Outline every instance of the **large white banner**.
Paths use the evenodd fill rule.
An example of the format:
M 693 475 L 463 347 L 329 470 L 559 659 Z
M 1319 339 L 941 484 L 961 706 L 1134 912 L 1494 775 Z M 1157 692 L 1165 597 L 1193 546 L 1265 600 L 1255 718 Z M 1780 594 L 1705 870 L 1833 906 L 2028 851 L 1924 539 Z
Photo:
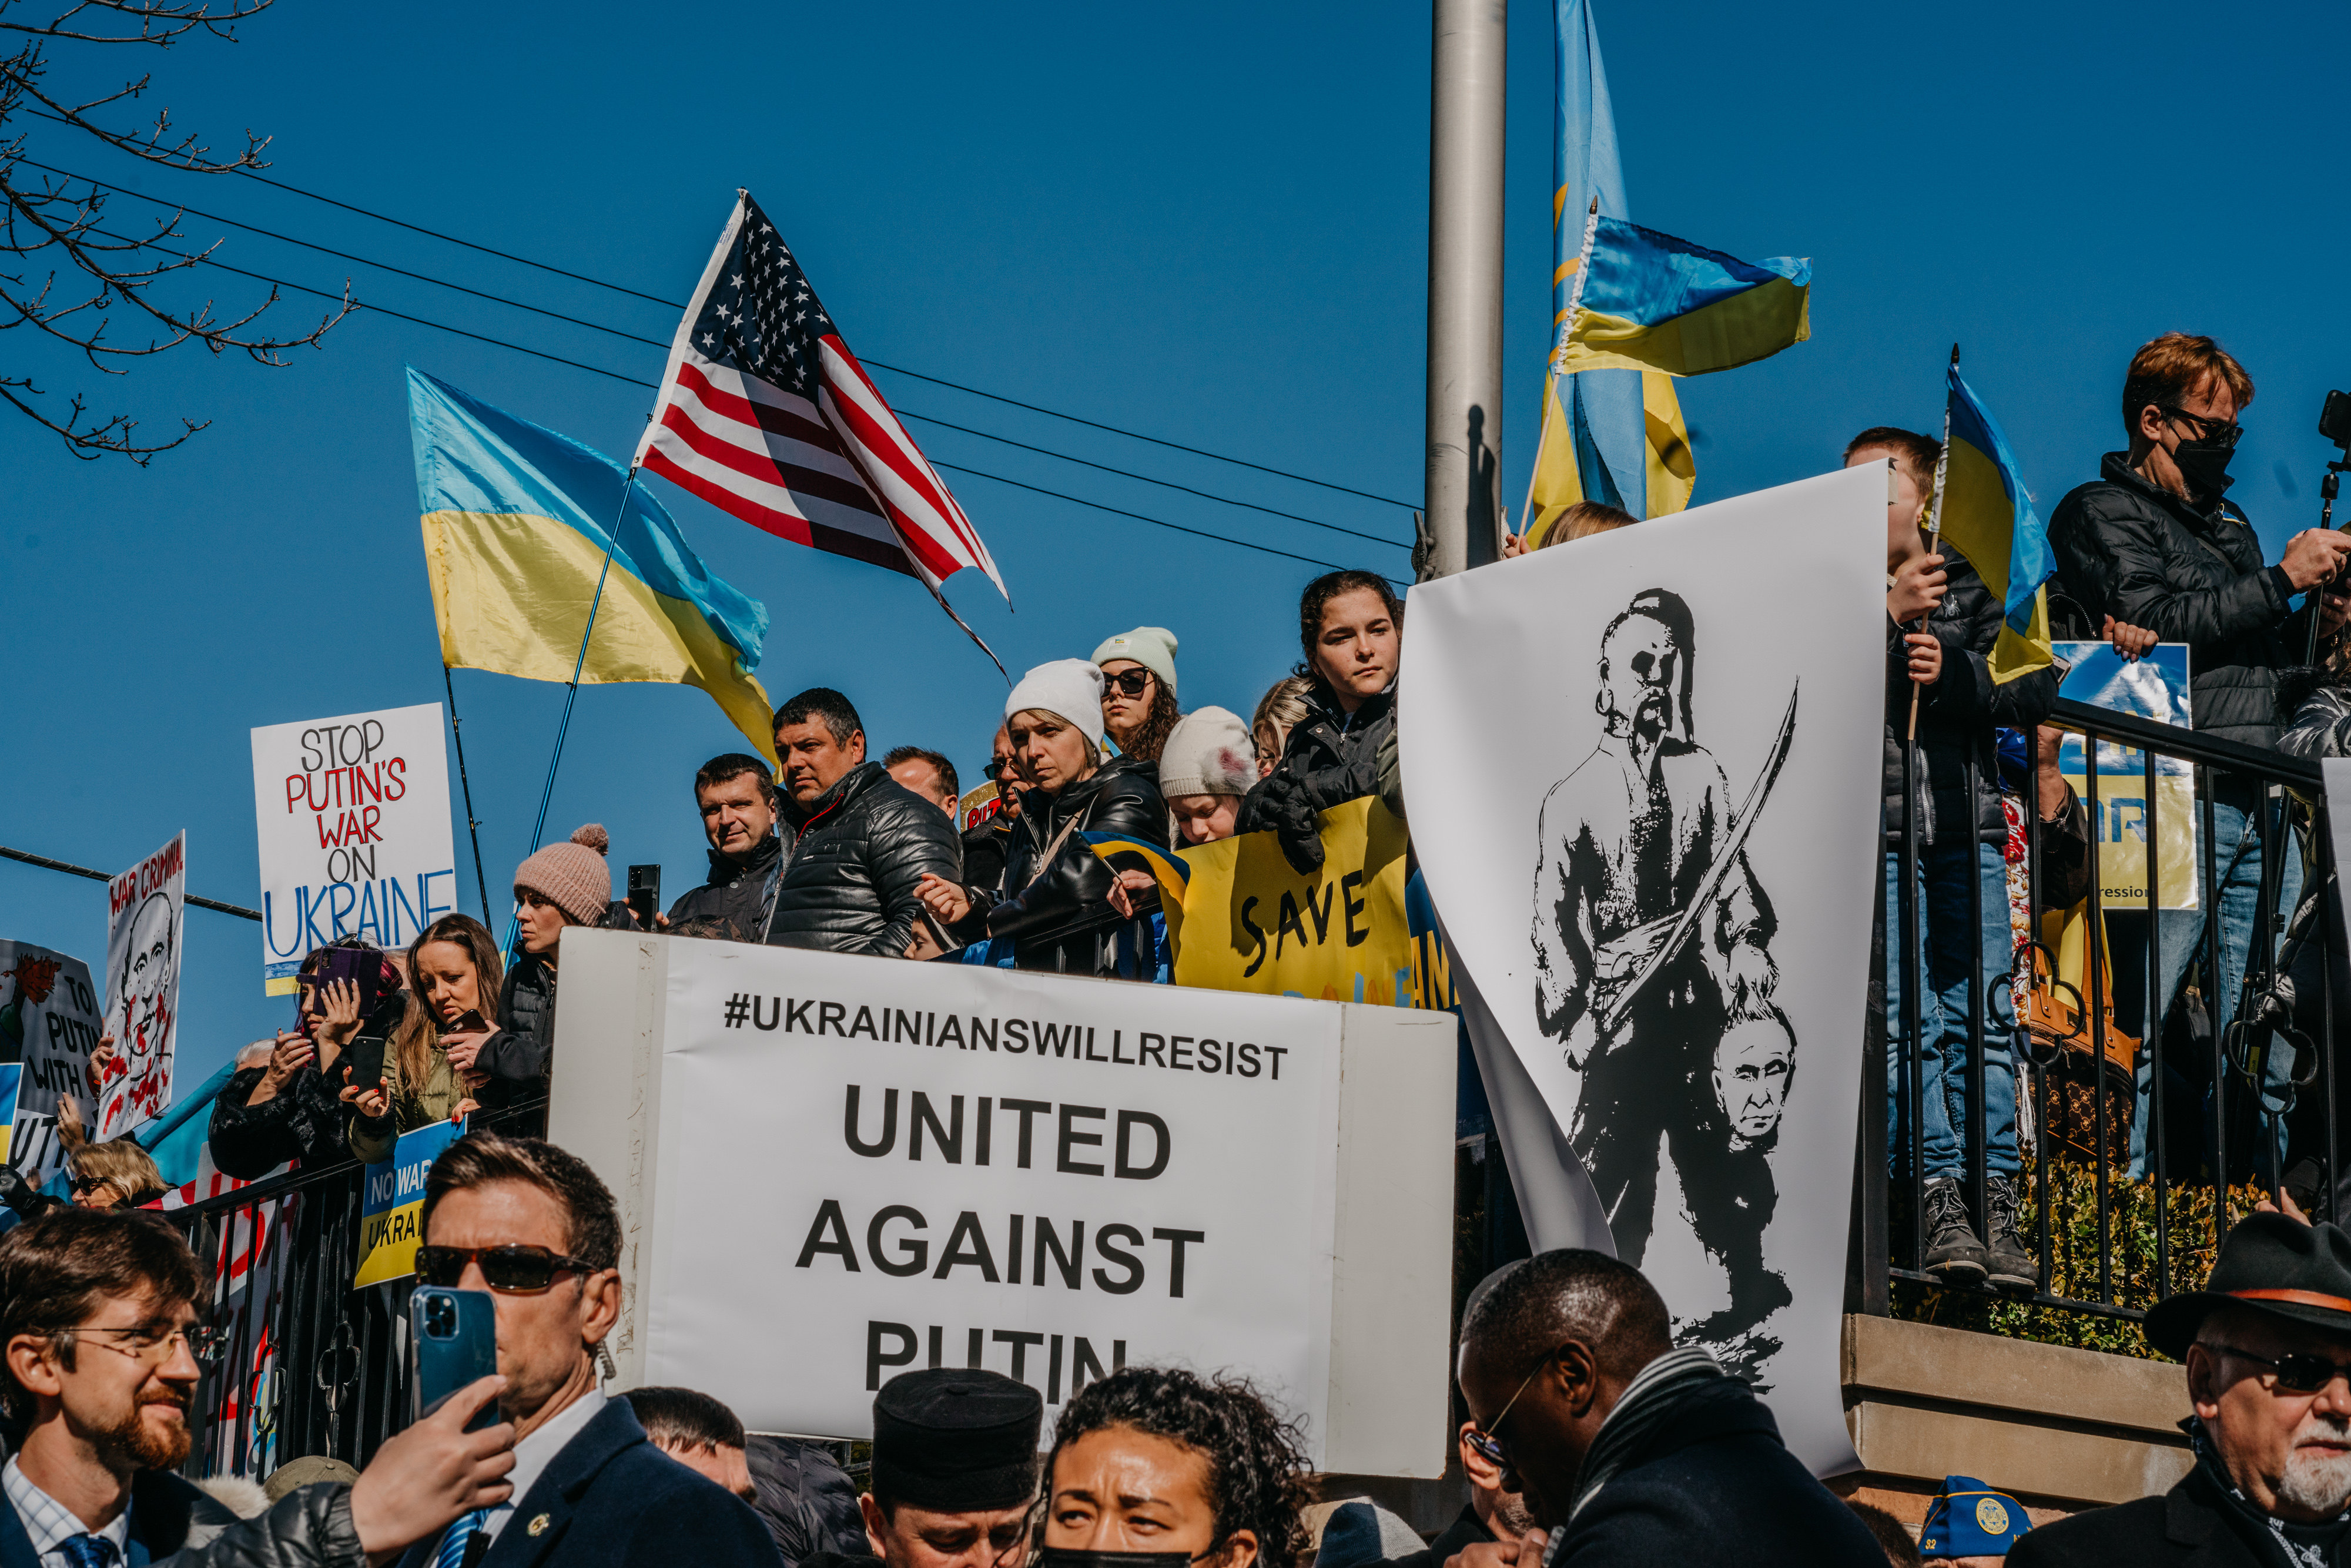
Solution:
M 1053 1406 L 1123 1363 L 1173 1363 L 1246 1373 L 1322 1440 L 1329 1396 L 1341 1009 L 1276 998 L 685 940 L 671 943 L 644 1381 L 721 1389 L 752 1429 L 865 1437 L 878 1385 L 908 1367 L 982 1365 L 1026 1380 Z M 710 1128 L 757 1126 L 757 1146 Z M 1419 1267 L 1400 1243 L 1392 1268 Z
M 1679 1343 L 1703 1344 L 1768 1399 L 1793 1451 L 1823 1474 L 1855 1462 L 1842 1417 L 1838 1358 L 1875 879 L 1879 870 L 1886 469 L 1879 464 L 1738 498 L 1416 587 L 1411 592 L 1399 707 L 1405 788 L 1416 850 L 1454 954 L 1590 1178 L 1609 1236 L 1584 1234 L 1573 1183 L 1558 1183 L 1567 1234 L 1534 1237 L 1539 1247 L 1600 1243 L 1641 1268 L 1667 1298 Z M 1560 1159 L 1555 1142 L 1510 1150 L 1513 1170 Z
M 78 958 L 28 943 L 0 940 L 0 1063 L 21 1062 L 14 1124 L 5 1159 L 37 1187 L 57 1168 L 62 1153 L 56 1135 L 57 1104 L 61 1095 L 75 1099 L 85 1127 L 97 1124 L 97 1107 L 86 1076 L 87 1064 L 101 1033 L 101 1001 L 86 965 Z
M 292 994 L 298 966 L 309 951 L 352 934 L 395 952 L 455 905 L 455 871 L 441 704 L 427 705 L 255 728 L 251 733 L 262 903 L 265 985 L 270 994 Z
M 171 1104 L 184 922 L 185 831 L 109 883 L 109 936 L 103 1029 L 115 1041 L 115 1053 L 101 1087 L 92 1135 L 101 1141 L 131 1132 Z

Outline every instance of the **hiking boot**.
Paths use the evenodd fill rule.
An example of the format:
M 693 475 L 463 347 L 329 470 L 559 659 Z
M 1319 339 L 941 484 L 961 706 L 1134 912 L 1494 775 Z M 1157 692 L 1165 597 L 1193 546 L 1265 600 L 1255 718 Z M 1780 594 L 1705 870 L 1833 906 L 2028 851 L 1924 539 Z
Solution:
M 1924 1190 L 1925 1221 L 1928 1241 L 1924 1262 L 1926 1270 L 1951 1284 L 1971 1285 L 1982 1282 L 1987 1274 L 1986 1252 L 1970 1225 L 1958 1179 L 1947 1176 L 1928 1180 Z
M 2030 1294 L 2039 1288 L 2039 1266 L 2037 1258 L 2016 1230 L 2020 1199 L 2016 1177 L 1993 1173 L 1985 1178 L 1986 1242 L 1984 1249 L 1988 1282 L 1996 1289 Z

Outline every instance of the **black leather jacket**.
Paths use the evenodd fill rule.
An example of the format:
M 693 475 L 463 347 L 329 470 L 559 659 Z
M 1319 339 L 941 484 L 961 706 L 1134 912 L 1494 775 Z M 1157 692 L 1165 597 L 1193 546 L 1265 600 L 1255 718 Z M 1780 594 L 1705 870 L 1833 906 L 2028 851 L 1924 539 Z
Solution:
M 1382 793 L 1378 753 L 1395 730 L 1395 688 L 1368 698 L 1351 715 L 1340 707 L 1326 684 L 1317 679 L 1310 695 L 1311 711 L 1290 731 L 1277 766 L 1245 798 L 1237 822 L 1237 832 L 1276 831 L 1287 858 L 1302 874 L 1317 871 L 1323 861 L 1317 818 L 1322 810 L 1364 796 Z
M 347 1156 L 343 1130 L 350 1113 L 324 1075 L 313 1065 L 301 1068 L 272 1099 L 256 1107 L 247 1102 L 267 1068 L 256 1067 L 237 1071 L 216 1095 L 208 1128 L 209 1145 L 215 1166 L 225 1175 L 243 1180 L 256 1180 L 289 1160 L 300 1159 L 307 1166 L 323 1165 Z
M 554 1030 L 557 973 L 535 955 L 518 952 L 502 984 L 498 1011 L 499 1030 L 484 1042 L 475 1061 L 478 1069 L 517 1087 L 537 1084 L 549 1071 Z
M 352 1517 L 349 1485 L 321 1484 L 298 1489 L 259 1515 L 241 1521 L 225 1507 L 181 1477 L 164 1471 L 142 1470 L 132 1478 L 131 1532 L 147 1561 L 170 1563 L 172 1568 L 363 1568 L 369 1559 L 360 1543 Z M 29 1545 L 12 1511 L 6 1524 L 29 1560 Z
M 2049 715 L 2059 685 L 2053 667 L 1994 685 L 1987 660 L 2002 623 L 2002 610 L 1973 567 L 1946 539 L 1939 548 L 1946 560 L 1947 593 L 1927 622 L 1943 647 L 1942 676 L 1921 693 L 1917 727 L 1923 789 L 1931 791 L 1930 820 L 1922 823 L 1922 841 L 1944 842 L 1973 828 L 1981 844 L 2005 845 L 2008 827 L 2000 798 L 1995 729 L 2003 727 L 2030 731 Z M 1907 674 L 1907 646 L 1903 639 L 1917 624 L 1896 626 L 1886 622 L 1886 719 L 1883 779 L 1886 847 L 1900 846 L 1904 817 L 1905 750 L 1913 685 Z M 1971 753 L 1976 762 L 1976 795 L 1968 799 L 1966 762 Z
M 891 780 L 878 762 L 868 761 L 852 769 L 806 810 L 788 800 L 785 810 L 799 837 L 779 884 L 767 941 L 770 945 L 903 957 L 923 907 L 914 890 L 925 872 L 955 883 L 960 870 L 960 850 L 951 819 L 935 804 Z
M 679 896 L 667 914 L 672 928 L 689 920 L 713 920 L 729 928 L 732 939 L 757 943 L 766 939 L 761 906 L 771 873 L 789 852 L 792 837 L 790 828 L 779 821 L 777 829 L 745 858 L 737 859 L 708 852 L 708 882 Z
M 2126 453 L 2109 453 L 2103 459 L 2100 479 L 2069 492 L 2053 513 L 2048 534 L 2064 583 L 2095 626 L 2105 615 L 2190 645 L 2191 707 L 2195 729 L 2263 748 L 2277 745 L 2276 690 L 2279 672 L 2302 664 L 2309 610 L 2290 613 L 2288 599 L 2295 591 L 2281 567 L 2263 566 L 2262 545 L 2241 512 L 2223 501 L 2204 512 L 2144 479 L 2128 466 Z
M 1083 841 L 1084 832 L 1115 833 L 1165 850 L 1168 846 L 1168 812 L 1156 781 L 1156 764 L 1143 759 L 1120 757 L 1108 761 L 1091 776 L 1050 797 L 1039 789 L 1021 791 L 1022 813 L 1010 831 L 1002 880 L 986 918 L 988 936 L 1011 942 L 1017 967 L 1092 975 L 1101 971 L 1099 935 L 1126 923 L 1107 900 L 1116 875 Z M 1049 862 L 1044 853 L 1060 838 Z

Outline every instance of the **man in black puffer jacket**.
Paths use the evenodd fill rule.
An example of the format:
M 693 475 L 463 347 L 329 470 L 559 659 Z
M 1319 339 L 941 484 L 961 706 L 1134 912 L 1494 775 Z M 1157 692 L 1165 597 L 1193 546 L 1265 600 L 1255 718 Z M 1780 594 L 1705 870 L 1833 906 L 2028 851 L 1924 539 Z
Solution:
M 828 688 L 812 688 L 790 699 L 775 712 L 776 749 L 783 761 L 784 818 L 798 838 L 777 890 L 767 940 L 770 945 L 904 957 L 923 909 L 914 889 L 925 873 L 955 881 L 960 872 L 960 853 L 952 821 L 939 808 L 891 779 L 878 762 L 866 762 L 866 738 L 860 717 L 845 695 Z
M 729 753 L 712 758 L 698 770 L 695 782 L 695 799 L 709 844 L 707 882 L 680 896 L 659 923 L 664 929 L 691 920 L 715 922 L 737 940 L 764 942 L 783 862 L 790 849 L 790 829 L 779 827 L 775 781 L 765 761 L 749 754 Z
M 2070 492 L 2056 507 L 2048 531 L 2063 581 L 2090 619 L 2109 616 L 2190 646 L 2191 714 L 2197 731 L 2268 750 L 2281 735 L 2274 696 L 2280 671 L 2303 664 L 2312 604 L 2294 612 L 2289 600 L 2333 580 L 2351 554 L 2351 537 L 2330 530 L 2305 530 L 2291 538 L 2278 565 L 2264 567 L 2260 543 L 2244 514 L 2223 499 L 2241 410 L 2254 396 L 2251 377 L 2212 339 L 2173 332 L 2146 343 L 2132 360 L 2122 397 L 2129 449 L 2104 455 L 2100 477 Z M 2258 910 L 2261 876 L 2260 786 L 2250 778 L 2221 773 L 2213 786 L 2214 841 L 2210 852 L 2220 883 L 2217 902 L 2199 890 L 2196 909 L 2159 912 L 2162 970 L 2156 994 L 2168 1009 L 2192 956 L 2203 949 L 2204 912 L 2218 904 L 2221 972 L 2209 988 L 2222 1019 L 2233 1015 Z M 2262 1100 L 2275 1131 L 2269 1157 L 2281 1155 L 2294 1053 L 2272 1051 Z M 2132 1175 L 2142 1175 L 2149 1085 L 2143 1056 L 2138 1110 L 2131 1127 Z M 2300 856 L 2289 853 L 2282 869 L 2283 907 L 2292 910 L 2300 888 Z M 2344 622 L 2346 601 L 2325 592 L 2321 631 L 2331 635 Z

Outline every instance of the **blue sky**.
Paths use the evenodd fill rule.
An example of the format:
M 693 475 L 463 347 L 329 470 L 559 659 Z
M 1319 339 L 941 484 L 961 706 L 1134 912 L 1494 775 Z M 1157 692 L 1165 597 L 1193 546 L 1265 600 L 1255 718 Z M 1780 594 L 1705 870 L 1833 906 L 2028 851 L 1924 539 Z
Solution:
M 689 292 L 739 183 L 758 195 L 861 355 L 1407 502 L 1421 496 L 1428 28 L 1422 6 L 333 6 L 284 0 L 231 46 L 194 40 L 156 60 L 158 102 L 223 145 L 246 124 L 272 135 L 275 176 L 379 211 L 673 299 Z M 2220 335 L 2259 382 L 2235 489 L 2272 548 L 2315 517 L 2320 398 L 2351 376 L 2334 317 L 2347 220 L 2331 194 L 2336 81 L 2351 12 L 2310 5 L 2220 19 L 2206 6 L 1933 8 L 1596 5 L 1636 218 L 1717 249 L 1813 258 L 1813 340 L 1772 361 L 1683 386 L 1705 501 L 1819 473 L 1865 424 L 1936 425 L 1949 344 L 2006 428 L 2045 511 L 2117 441 L 2119 372 L 2138 341 L 2174 326 Z M 214 423 L 150 468 L 78 463 L 26 421 L 0 415 L 0 567 L 10 739 L 0 779 L 0 843 L 117 870 L 185 827 L 193 892 L 256 902 L 250 727 L 442 697 L 402 404 L 403 362 L 614 453 L 632 444 L 648 392 L 380 315 L 358 314 L 281 371 L 183 349 L 91 392 L 168 431 L 182 413 Z M 1017 614 L 970 573 L 949 594 L 1016 672 L 1142 622 L 1176 630 L 1183 700 L 1247 710 L 1295 657 L 1295 591 L 1316 569 L 950 474 L 1008 579 Z M 858 702 L 876 745 L 928 744 L 975 774 L 1001 707 L 1002 681 L 913 583 L 776 541 L 653 481 L 705 560 L 771 611 L 763 681 L 772 695 L 832 684 Z M 1316 559 L 1405 575 L 1406 512 L 878 374 L 897 406 L 1394 540 L 1382 546 L 914 423 L 932 456 Z M 549 825 L 607 824 L 614 863 L 661 862 L 671 896 L 701 878 L 691 769 L 734 742 L 715 705 L 682 687 L 584 690 Z M 31 127 L 30 156 L 231 217 L 666 341 L 674 311 L 428 239 L 241 179 L 173 176 Z M 1511 16 L 1506 497 L 1523 495 L 1548 315 L 1551 14 L 1523 0 Z M 327 287 L 350 277 L 362 299 L 653 381 L 663 351 L 190 218 L 232 265 Z M 456 685 L 494 897 L 526 849 L 562 688 L 460 671 Z M 285 1016 L 262 992 L 254 925 L 191 911 L 183 1082 Z M 0 934 L 101 956 L 100 886 L 0 861 Z M 74 385 L 73 367 L 0 337 L 0 370 Z M 99 86 L 141 65 L 58 54 L 52 84 Z M 234 305 L 261 287 L 215 272 L 181 287 Z M 298 296 L 276 319 L 316 319 Z

